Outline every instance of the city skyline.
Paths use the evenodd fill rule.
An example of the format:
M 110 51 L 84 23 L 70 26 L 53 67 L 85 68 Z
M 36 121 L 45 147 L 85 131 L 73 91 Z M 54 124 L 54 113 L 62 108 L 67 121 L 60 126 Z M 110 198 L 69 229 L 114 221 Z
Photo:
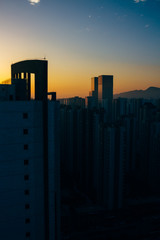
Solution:
M 83 97 L 88 95 L 91 77 L 97 76 L 102 74 L 109 75 L 114 75 L 114 93 L 118 93 L 138 89 L 145 89 L 151 86 L 160 87 L 159 77 L 160 73 L 159 62 L 160 58 L 159 51 L 160 31 L 159 33 L 160 21 L 159 11 L 160 9 L 160 1 L 156 0 L 152 0 L 107 1 L 73 1 L 71 0 L 67 2 L 63 0 L 58 2 L 48 0 L 20 0 L 13 1 L 9 0 L 0 4 L 1 35 L 0 78 L 0 83 L 4 80 L 10 78 L 10 65 L 18 60 L 31 59 L 41 59 L 45 57 L 49 60 L 49 91 L 57 91 L 58 98 L 78 95 Z

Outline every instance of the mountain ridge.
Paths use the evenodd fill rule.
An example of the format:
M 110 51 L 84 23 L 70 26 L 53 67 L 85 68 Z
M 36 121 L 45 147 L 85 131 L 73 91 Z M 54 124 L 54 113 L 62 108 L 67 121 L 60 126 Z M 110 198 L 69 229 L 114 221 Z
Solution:
M 160 88 L 152 86 L 150 86 L 150 87 L 144 90 L 135 90 L 124 92 L 118 94 L 114 94 L 114 98 L 116 99 L 117 98 L 138 98 L 153 99 L 159 99 L 160 97 Z

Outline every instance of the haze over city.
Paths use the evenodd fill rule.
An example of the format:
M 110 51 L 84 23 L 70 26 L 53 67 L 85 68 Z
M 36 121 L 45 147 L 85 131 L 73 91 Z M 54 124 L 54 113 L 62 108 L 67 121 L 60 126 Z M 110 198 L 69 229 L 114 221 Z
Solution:
M 88 95 L 90 87 L 90 78 L 102 74 L 114 74 L 114 93 L 118 93 L 138 89 L 145 89 L 151 86 L 160 87 L 160 83 L 159 79 L 160 73 L 160 52 L 159 48 L 160 36 L 160 0 L 93 0 L 63 0 L 59 1 L 51 0 L 9 0 L 0 2 L 1 55 L 0 56 L 0 83 L 4 80 L 10 78 L 10 65 L 15 62 L 26 59 L 40 59 L 47 58 L 49 62 L 49 91 L 56 91 L 59 98 L 78 95 L 83 97 Z

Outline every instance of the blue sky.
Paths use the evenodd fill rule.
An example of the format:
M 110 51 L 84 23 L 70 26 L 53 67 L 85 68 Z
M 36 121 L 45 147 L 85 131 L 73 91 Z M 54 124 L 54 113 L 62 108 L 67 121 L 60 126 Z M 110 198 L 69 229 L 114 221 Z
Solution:
M 29 0 L 2 0 L 0 4 L 0 27 L 1 37 L 0 41 L 1 45 L 0 66 L 0 81 L 10 76 L 10 64 L 19 60 L 46 57 L 49 61 L 49 89 L 57 91 L 59 96 L 66 96 L 77 95 L 86 96 L 90 88 L 90 78 L 102 74 L 112 74 L 115 76 L 114 87 L 114 91 L 118 92 L 135 89 L 142 89 L 152 85 L 160 87 L 160 83 L 159 79 L 160 73 L 160 49 L 159 45 L 160 41 L 160 0 L 104 0 Z

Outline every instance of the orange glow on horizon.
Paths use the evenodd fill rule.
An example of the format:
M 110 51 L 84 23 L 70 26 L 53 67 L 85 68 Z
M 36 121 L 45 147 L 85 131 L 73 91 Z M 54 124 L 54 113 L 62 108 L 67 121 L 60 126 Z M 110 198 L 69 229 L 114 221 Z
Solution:
M 129 64 L 106 63 L 97 67 L 93 65 L 84 66 L 76 68 L 76 63 L 74 67 L 72 65 L 68 66 L 63 66 L 63 67 L 56 65 L 56 71 L 51 69 L 53 69 L 49 61 L 48 87 L 48 91 L 57 91 L 57 98 L 64 98 L 78 96 L 83 97 L 88 96 L 91 89 L 91 78 L 95 76 L 111 74 L 114 76 L 114 80 L 113 84 L 114 88 L 114 94 L 122 92 L 130 91 L 138 89 L 145 89 L 151 86 L 160 87 L 160 83 L 159 79 L 160 73 L 159 66 L 148 66 L 142 65 L 144 66 Z M 10 78 L 10 65 L 9 68 L 2 62 L 0 72 L 0 83 L 5 80 Z M 108 66 L 109 71 L 106 71 L 106 66 Z

